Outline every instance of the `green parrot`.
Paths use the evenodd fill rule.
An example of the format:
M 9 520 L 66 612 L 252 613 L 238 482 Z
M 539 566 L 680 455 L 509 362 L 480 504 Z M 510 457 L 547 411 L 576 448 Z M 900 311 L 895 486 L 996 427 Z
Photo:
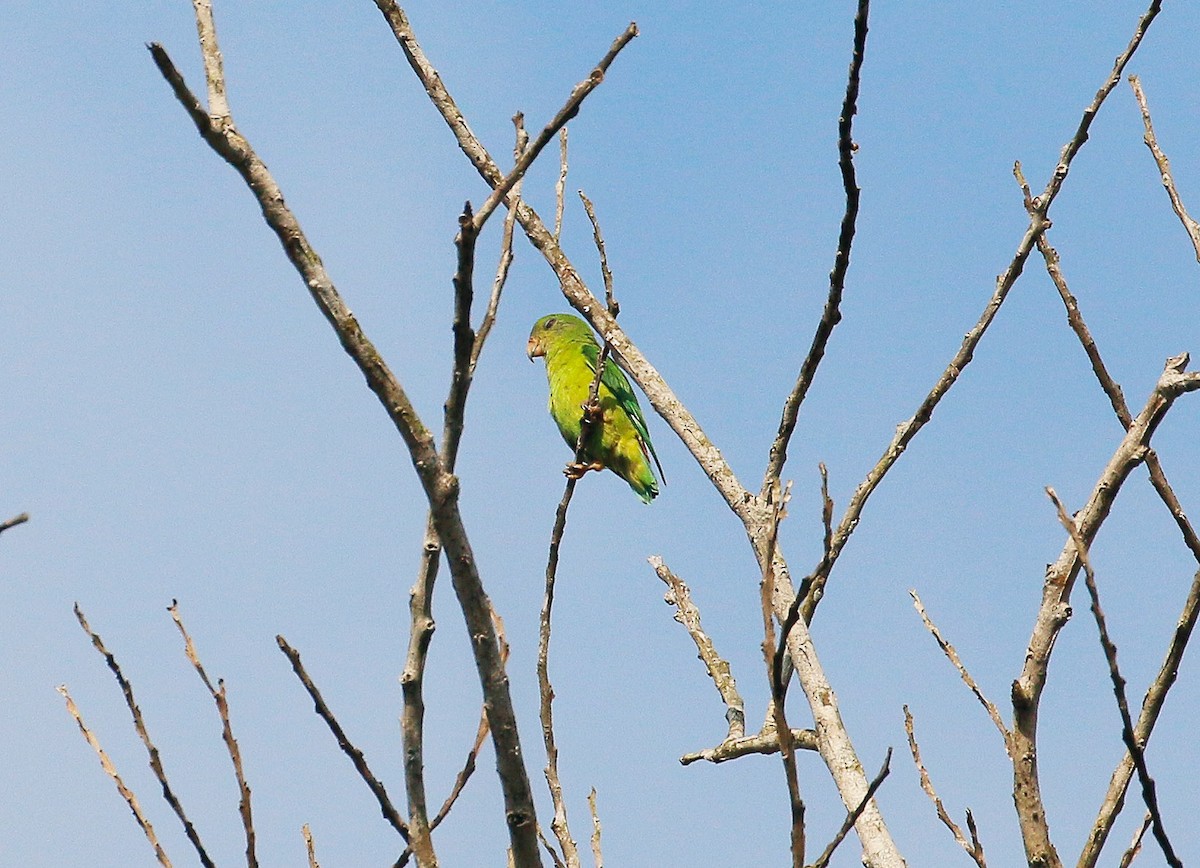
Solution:
M 646 423 L 631 385 L 613 359 L 606 359 L 598 393 L 602 417 L 586 443 L 581 463 L 568 465 L 566 475 L 577 479 L 589 470 L 610 469 L 627 482 L 647 505 L 659 494 L 658 484 L 649 463 L 652 458 L 665 483 L 661 466 L 652 444 Z M 549 411 L 566 443 L 574 450 L 578 444 L 583 416 L 601 350 L 590 326 L 577 316 L 562 313 L 544 316 L 534 324 L 527 345 L 527 354 L 531 361 L 538 356 L 545 357 L 549 386 Z

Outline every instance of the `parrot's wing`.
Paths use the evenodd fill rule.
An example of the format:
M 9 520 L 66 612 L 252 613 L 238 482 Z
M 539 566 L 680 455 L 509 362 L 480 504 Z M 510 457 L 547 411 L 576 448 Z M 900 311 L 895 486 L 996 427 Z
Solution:
M 613 395 L 630 420 L 637 434 L 642 451 L 653 460 L 659 472 L 659 476 L 665 484 L 665 475 L 650 438 L 649 431 L 632 387 L 626 376 L 611 356 L 605 360 L 601 382 Z M 588 343 L 581 348 L 593 377 L 594 377 L 601 349 L 594 343 Z

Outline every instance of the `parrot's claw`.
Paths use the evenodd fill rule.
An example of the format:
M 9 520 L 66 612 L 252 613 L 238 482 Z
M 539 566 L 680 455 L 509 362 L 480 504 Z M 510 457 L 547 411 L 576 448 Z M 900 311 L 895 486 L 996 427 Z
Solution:
M 604 469 L 605 465 L 599 462 L 594 461 L 589 463 L 577 462 L 573 462 L 567 465 L 564 469 L 564 475 L 569 479 L 577 480 L 581 478 L 589 471 L 599 471 Z
M 603 409 L 597 401 L 596 403 L 585 403 L 580 406 L 583 412 L 583 418 L 588 424 L 595 425 L 603 421 Z

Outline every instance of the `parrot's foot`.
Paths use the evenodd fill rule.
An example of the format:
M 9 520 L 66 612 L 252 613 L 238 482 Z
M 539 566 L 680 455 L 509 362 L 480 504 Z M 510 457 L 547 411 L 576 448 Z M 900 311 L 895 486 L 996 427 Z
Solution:
M 587 402 L 581 405 L 583 413 L 583 420 L 590 425 L 597 425 L 603 421 L 603 409 L 598 402 L 594 403 Z
M 570 479 L 577 480 L 584 476 L 588 471 L 600 471 L 606 467 L 603 463 L 594 461 L 589 463 L 573 462 L 567 465 L 564 469 L 564 475 Z

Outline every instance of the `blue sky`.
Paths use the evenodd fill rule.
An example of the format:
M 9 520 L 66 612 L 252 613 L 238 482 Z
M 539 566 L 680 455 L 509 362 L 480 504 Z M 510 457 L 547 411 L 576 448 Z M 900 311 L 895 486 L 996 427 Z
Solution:
M 161 41 L 198 92 L 203 75 L 188 4 L 7 4 L 0 10 L 3 303 L 0 331 L 0 519 L 28 509 L 33 520 L 0 536 L 0 653 L 7 710 L 0 720 L 9 798 L 0 801 L 0 864 L 148 866 L 153 856 L 53 689 L 65 681 L 180 865 L 191 853 L 157 791 L 116 686 L 70 614 L 76 600 L 125 666 L 176 788 L 218 863 L 237 862 L 243 849 L 233 781 L 212 704 L 185 658 L 165 607 L 176 598 L 210 674 L 224 676 L 254 798 L 262 864 L 302 864 L 301 823 L 311 824 L 323 866 L 390 864 L 401 848 L 274 645 L 285 634 L 396 801 L 403 802 L 399 686 L 425 501 L 401 441 L 313 305 L 237 175 L 202 143 L 143 48 Z M 582 188 L 597 205 L 627 329 L 750 488 L 758 485 L 778 416 L 823 305 L 843 205 L 835 148 L 854 4 L 482 3 L 406 5 L 419 38 L 476 132 L 496 156 L 510 153 L 513 111 L 539 129 L 631 19 L 642 29 L 572 124 L 569 192 Z M 897 748 L 879 803 L 910 866 L 964 860 L 923 795 L 905 748 L 901 704 L 910 704 L 930 771 L 953 815 L 972 807 L 993 865 L 1021 860 L 1008 763 L 995 730 L 922 628 L 906 591 L 912 587 L 1002 711 L 1029 637 L 1044 572 L 1065 541 L 1042 487 L 1052 484 L 1072 510 L 1082 505 L 1122 434 L 1035 255 L 965 374 L 872 499 L 818 610 L 813 634 L 863 763 L 871 770 Z M 1145 7 L 1137 3 L 880 4 L 873 10 L 855 134 L 862 205 L 841 323 L 800 419 L 786 474 L 795 487 L 782 541 L 798 574 L 820 555 L 818 461 L 828 465 L 836 515 L 973 326 L 1027 224 L 1011 163 L 1039 190 Z M 681 768 L 678 755 L 717 743 L 724 711 L 644 558 L 657 553 L 686 580 L 758 723 L 765 699 L 756 568 L 740 527 L 662 420 L 649 420 L 670 483 L 648 508 L 611 474 L 587 477 L 577 492 L 563 553 L 551 663 L 562 775 L 577 839 L 587 837 L 587 789 L 597 787 L 608 863 L 635 866 L 785 864 L 788 798 L 777 757 Z M 234 118 L 273 172 L 346 300 L 437 431 L 450 365 L 452 241 L 462 201 L 482 202 L 487 190 L 454 145 L 373 4 L 215 4 Z M 460 463 L 462 506 L 488 591 L 508 626 L 514 699 L 544 819 L 534 658 L 546 547 L 568 455 L 545 410 L 545 374 L 523 358 L 530 323 L 566 304 L 541 257 L 521 238 L 500 316 L 478 371 Z M 1159 182 L 1129 85 L 1121 83 L 1104 106 L 1053 210 L 1050 238 L 1106 361 L 1136 413 L 1171 354 L 1200 350 L 1196 258 Z M 1041 762 L 1052 832 L 1063 858 L 1074 860 L 1120 752 L 1118 717 L 1081 586 L 1043 697 Z M 1092 552 L 1133 703 L 1158 667 L 1196 566 L 1141 469 L 1127 483 Z M 1168 3 L 1134 60 L 1184 200 L 1200 213 L 1197 10 Z M 457 606 L 443 581 L 429 678 L 427 762 L 432 801 L 440 801 L 471 743 L 480 698 Z M 1188 658 L 1148 751 L 1169 833 L 1184 860 L 1200 853 L 1194 817 L 1200 682 Z M 505 833 L 490 753 L 434 842 L 446 865 L 500 864 Z M 1180 399 L 1153 441 L 1184 507 L 1200 518 L 1199 398 Z M 842 818 L 823 765 L 802 756 L 799 775 L 817 848 Z M 596 291 L 601 285 L 586 216 L 569 198 L 563 244 Z M 544 214 L 553 213 L 552 155 L 530 173 L 525 195 Z M 498 250 L 498 220 L 480 241 L 480 285 L 488 283 Z M 1112 854 L 1125 846 L 1140 812 L 1132 804 L 1113 833 Z M 833 864 L 858 865 L 858 848 L 848 841 Z M 803 726 L 807 713 L 796 690 L 789 717 Z

